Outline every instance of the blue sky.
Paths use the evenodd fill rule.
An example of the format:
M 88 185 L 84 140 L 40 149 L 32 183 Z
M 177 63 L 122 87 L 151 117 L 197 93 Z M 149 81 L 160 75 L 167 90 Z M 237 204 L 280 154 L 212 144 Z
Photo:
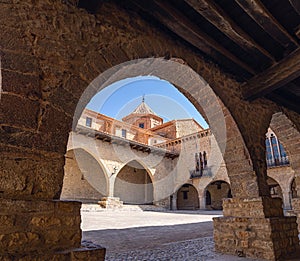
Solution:
M 199 113 L 188 99 L 176 89 L 173 85 L 168 82 L 152 76 L 143 76 L 139 77 L 129 78 L 117 82 L 105 88 L 93 97 L 87 106 L 87 108 L 119 120 L 130 113 L 141 103 L 143 95 L 145 98 L 145 102 L 155 113 L 163 118 L 165 122 L 175 119 L 190 118 L 194 118 L 199 124 L 205 128 L 208 128 L 208 125 Z

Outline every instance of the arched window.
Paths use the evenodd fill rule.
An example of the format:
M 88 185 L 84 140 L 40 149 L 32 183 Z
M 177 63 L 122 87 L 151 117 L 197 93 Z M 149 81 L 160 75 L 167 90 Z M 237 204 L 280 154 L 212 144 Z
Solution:
M 269 139 L 270 138 L 266 138 L 266 146 L 267 160 L 270 161 L 274 158 L 273 157 L 271 146 Z
M 265 143 L 266 147 L 266 158 L 268 167 L 278 166 L 283 165 L 289 164 L 288 158 L 286 152 L 284 148 L 277 138 L 275 134 L 269 129 L 266 139 Z
M 279 152 L 277 139 L 272 133 L 271 135 L 271 144 L 274 157 L 275 165 L 279 165 L 279 156 L 280 158 Z

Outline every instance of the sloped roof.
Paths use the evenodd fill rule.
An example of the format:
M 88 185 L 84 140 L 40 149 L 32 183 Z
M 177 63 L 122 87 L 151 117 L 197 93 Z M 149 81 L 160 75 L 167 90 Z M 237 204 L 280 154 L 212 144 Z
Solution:
M 130 114 L 152 114 L 158 116 L 143 100 L 142 103 Z

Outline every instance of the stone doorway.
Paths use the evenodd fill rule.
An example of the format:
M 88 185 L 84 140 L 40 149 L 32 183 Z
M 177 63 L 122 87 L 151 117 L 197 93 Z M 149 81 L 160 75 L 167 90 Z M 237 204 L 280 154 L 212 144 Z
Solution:
M 198 193 L 196 189 L 193 185 L 189 184 L 185 184 L 178 190 L 177 195 L 177 209 L 180 210 L 194 210 L 199 209 L 199 198 Z

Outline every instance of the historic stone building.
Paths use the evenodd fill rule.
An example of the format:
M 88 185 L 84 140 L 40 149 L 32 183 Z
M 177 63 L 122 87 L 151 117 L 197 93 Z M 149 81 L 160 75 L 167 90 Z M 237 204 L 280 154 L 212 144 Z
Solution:
M 266 155 L 266 134 L 270 126 L 283 146 L 289 158 L 289 163 L 295 175 L 291 203 L 294 212 L 300 219 L 300 118 L 299 113 L 300 29 L 300 9 L 298 0 L 278 1 L 263 0 L 197 1 L 138 1 L 134 0 L 114 1 L 69 0 L 65 1 L 39 0 L 35 1 L 29 0 L 20 1 L 2 0 L 0 4 L 0 57 L 1 61 L 0 128 L 0 254 L 2 260 L 103 260 L 105 251 L 98 247 L 82 244 L 80 224 L 80 202 L 59 200 L 63 185 L 65 163 L 73 157 L 66 154 L 70 131 L 74 131 L 83 109 L 96 93 L 112 83 L 131 77 L 153 75 L 170 82 L 192 102 L 208 123 L 221 153 L 230 183 L 232 197 L 223 201 L 223 217 L 214 218 L 214 233 L 215 249 L 220 252 L 256 258 L 275 260 L 284 259 L 299 248 L 297 216 L 284 216 L 282 199 L 272 197 L 268 182 Z M 159 168 L 169 168 L 172 174 L 172 161 L 191 160 L 190 155 L 176 157 L 175 153 L 157 147 L 149 155 L 148 162 L 167 157 L 167 163 Z M 168 188 L 182 187 L 183 176 L 173 174 L 166 177 L 158 175 L 159 184 L 169 194 Z M 147 152 L 145 147 L 131 140 L 128 145 L 135 148 L 137 155 Z M 121 152 L 124 147 L 117 137 L 111 141 L 121 148 L 115 151 Z M 99 142 L 108 143 L 110 137 L 98 134 Z M 127 162 L 136 160 L 137 156 L 125 154 Z M 107 173 L 113 174 L 114 168 L 111 164 Z M 114 156 L 112 152 L 105 158 L 109 161 Z M 110 193 L 111 188 L 107 187 L 103 194 Z M 73 148 L 80 148 L 81 144 L 72 144 Z M 186 140 L 178 141 L 182 148 Z M 150 185 L 150 180 L 145 178 L 144 183 Z M 103 152 L 99 146 L 96 153 Z M 97 164 L 90 157 L 91 164 Z
M 61 198 L 66 199 L 89 200 L 99 200 L 104 197 L 106 201 L 111 201 L 113 197 L 119 197 L 123 203 L 140 204 L 152 203 L 170 208 L 177 209 L 177 190 L 186 182 L 192 183 L 191 177 L 206 176 L 208 181 L 217 178 L 222 179 L 228 179 L 224 165 L 218 167 L 214 174 L 210 169 L 211 162 L 209 157 L 211 149 L 212 136 L 209 130 L 205 130 L 193 119 L 174 120 L 164 123 L 162 118 L 155 114 L 144 101 L 135 110 L 120 121 L 92 111 L 85 109 L 79 120 L 77 129 L 70 135 L 66 160 L 64 183 Z M 205 192 L 196 190 L 196 201 L 206 202 L 203 197 Z M 99 162 L 99 164 L 93 164 L 92 161 Z M 85 190 L 87 184 L 91 185 Z M 150 123 L 155 119 L 155 124 Z M 102 179 L 97 176 L 101 175 Z M 86 156 L 83 156 L 84 151 Z
M 215 140 L 210 130 L 204 130 L 194 119 L 186 119 L 174 120 L 164 123 L 162 118 L 155 114 L 144 101 L 135 110 L 120 121 L 90 110 L 85 109 L 80 117 L 77 130 L 70 135 L 65 167 L 64 185 L 61 196 L 62 199 L 96 202 L 104 198 L 100 203 L 105 207 L 119 207 L 123 202 L 129 204 L 153 204 L 165 207 L 169 209 L 222 209 L 222 202 L 224 198 L 231 198 L 230 182 L 224 161 L 220 162 L 217 168 L 212 167 L 216 162 L 215 158 L 221 159 L 219 149 L 215 144 Z M 290 166 L 287 154 L 274 132 L 269 128 L 266 134 L 266 159 L 268 167 L 268 183 L 271 196 L 275 198 L 279 196 L 283 201 L 283 208 L 287 214 L 293 214 L 291 204 L 296 192 L 293 187 L 295 175 L 294 171 Z M 174 154 L 171 158 L 166 155 L 155 161 L 150 161 L 143 154 L 148 154 L 152 146 L 163 149 Z M 159 186 L 160 180 L 168 177 L 170 170 L 174 171 L 172 183 L 167 183 L 169 195 L 165 193 L 165 187 Z M 120 139 L 118 146 L 111 140 L 115 137 L 137 142 L 132 146 Z M 132 157 L 124 160 L 124 154 L 132 155 L 137 157 L 134 161 Z M 101 152 L 95 151 L 94 147 L 101 147 Z M 104 135 L 99 139 L 96 134 Z M 120 146 L 124 147 L 119 153 Z M 151 124 L 155 118 L 155 124 Z M 167 164 L 170 168 L 164 168 Z M 143 151 L 138 155 L 138 151 Z

